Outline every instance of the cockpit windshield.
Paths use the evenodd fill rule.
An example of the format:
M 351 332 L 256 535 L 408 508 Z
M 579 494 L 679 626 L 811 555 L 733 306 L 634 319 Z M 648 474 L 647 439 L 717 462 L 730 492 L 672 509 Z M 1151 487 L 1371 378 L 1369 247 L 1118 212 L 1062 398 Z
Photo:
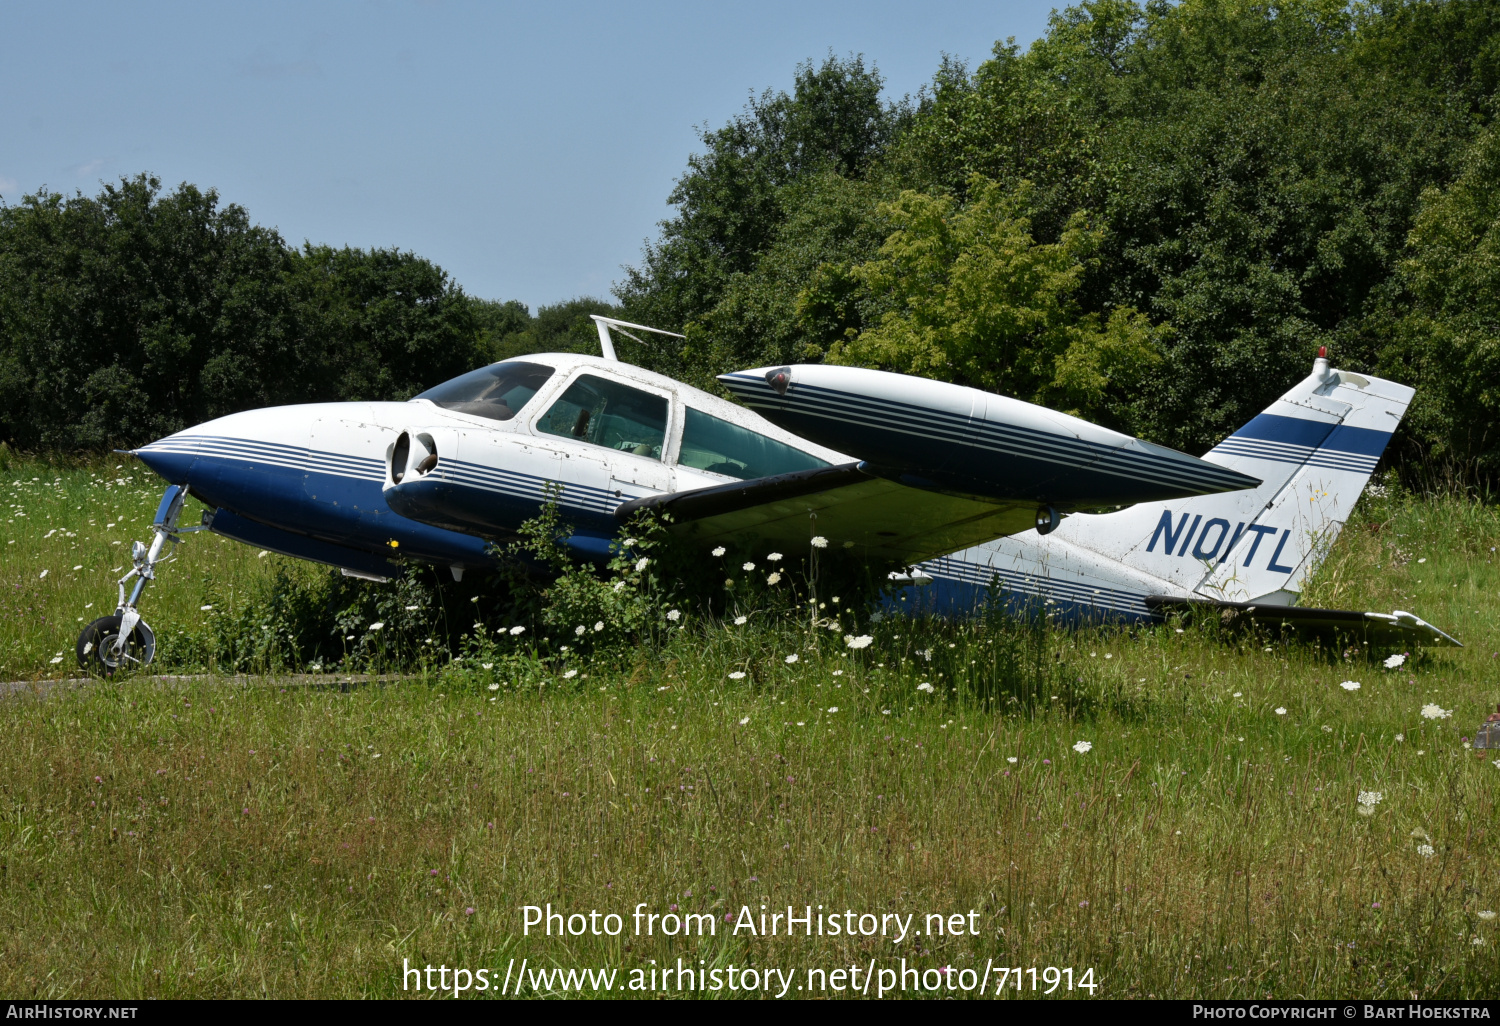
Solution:
M 415 399 L 426 399 L 443 408 L 475 416 L 501 421 L 512 419 L 552 375 L 555 369 L 543 365 L 520 361 L 507 361 L 488 366 L 457 377 L 417 395 Z

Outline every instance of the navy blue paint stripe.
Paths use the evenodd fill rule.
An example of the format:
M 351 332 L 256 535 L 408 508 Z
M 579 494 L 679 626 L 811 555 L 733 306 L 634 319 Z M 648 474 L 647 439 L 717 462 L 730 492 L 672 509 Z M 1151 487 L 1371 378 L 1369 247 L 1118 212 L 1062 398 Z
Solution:
M 1341 425 L 1335 428 L 1324 445 L 1326 449 L 1335 451 L 1360 454 L 1378 459 L 1383 453 L 1393 433 L 1377 431 L 1373 429 Z
M 1260 414 L 1233 434 L 1225 442 L 1241 439 L 1254 439 L 1304 446 L 1308 448 L 1342 452 L 1378 458 L 1385 449 L 1392 434 L 1373 429 L 1326 423 L 1307 419 L 1270 414 Z
M 1141 604 L 1145 594 L 1123 590 L 1065 581 L 971 563 L 948 556 L 921 564 L 932 576 L 968 584 L 987 586 L 995 577 L 1005 590 L 1044 598 L 1075 602 L 1095 607 L 1119 610 L 1136 610 Z

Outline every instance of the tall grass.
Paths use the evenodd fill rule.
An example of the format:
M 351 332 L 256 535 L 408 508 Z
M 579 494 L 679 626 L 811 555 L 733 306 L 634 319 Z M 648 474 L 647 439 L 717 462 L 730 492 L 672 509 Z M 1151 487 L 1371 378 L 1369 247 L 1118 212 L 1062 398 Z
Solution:
M 57 683 L 0 703 L 0 991 L 15 996 L 402 995 L 401 962 L 503 970 L 511 957 L 545 965 L 641 967 L 672 962 L 832 969 L 858 963 L 1093 968 L 1099 996 L 1485 996 L 1494 990 L 1499 956 L 1500 860 L 1493 838 L 1500 767 L 1463 745 L 1495 700 L 1498 517 L 1488 507 L 1396 495 L 1368 503 L 1347 529 L 1308 598 L 1329 604 L 1411 609 L 1463 638 L 1466 649 L 1420 652 L 1390 671 L 1376 652 L 1270 640 L 1191 626 L 1068 631 L 988 617 L 959 624 L 894 618 L 874 626 L 869 648 L 850 649 L 839 632 L 752 614 L 743 625 L 688 614 L 646 647 L 580 656 L 492 630 L 463 657 L 397 683 L 317 687 L 281 679 Z M 727 936 L 722 916 L 762 905 L 926 914 L 978 911 L 979 936 L 883 938 Z M 550 904 L 566 911 L 712 911 L 720 928 L 712 938 L 522 936 L 520 906 Z M 203 605 L 268 573 L 253 552 L 221 556 L 200 545 L 209 591 Z M 173 607 L 170 583 L 157 591 L 161 634 L 191 627 L 200 596 Z M 41 675 L 56 642 L 34 646 L 39 662 L 7 664 Z M 1373 814 L 1361 815 L 1360 792 L 1380 792 Z

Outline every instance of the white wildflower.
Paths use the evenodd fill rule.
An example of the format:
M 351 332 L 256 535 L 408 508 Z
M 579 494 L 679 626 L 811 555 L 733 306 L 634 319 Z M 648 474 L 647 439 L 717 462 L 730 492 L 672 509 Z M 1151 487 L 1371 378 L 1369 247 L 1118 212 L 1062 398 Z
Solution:
M 200 611 L 212 611 L 214 607 L 210 604 L 200 606 Z
M 523 626 L 519 625 L 511 628 L 509 632 L 511 636 L 519 636 L 524 633 L 526 628 Z
M 799 654 L 793 653 L 785 657 L 785 662 L 788 664 L 793 664 L 799 661 Z
M 1363 791 L 1359 791 L 1357 798 L 1358 803 L 1364 806 L 1372 807 L 1378 804 L 1383 798 L 1383 792 Z
M 1085 754 L 1092 749 L 1093 746 L 1091 742 L 1081 740 L 1074 745 L 1072 749 L 1081 754 Z
M 782 575 L 778 572 L 773 572 L 767 576 L 767 584 L 773 586 L 779 584 Z
M 1435 852 L 1434 848 L 1429 844 L 1422 844 L 1417 847 L 1416 852 L 1425 858 L 1430 858 L 1434 856 Z
M 46 568 L 40 572 L 39 579 L 47 577 L 49 572 Z
M 680 619 L 681 615 L 680 611 L 676 609 L 670 609 L 666 615 L 668 620 L 674 622 L 678 621 Z
M 930 693 L 934 692 L 934 686 L 928 682 L 922 682 L 917 686 L 917 690 L 920 691 Z
M 52 659 L 48 661 L 52 664 L 56 664 L 60 663 L 64 661 L 64 657 L 60 655 L 52 658 Z
M 1284 715 L 1288 712 L 1285 707 L 1278 707 L 1273 711 L 1278 715 Z
M 746 571 L 753 571 L 755 568 L 755 563 L 751 561 L 747 561 L 742 565 L 742 569 Z
M 748 715 L 739 720 L 739 725 L 743 726 L 748 724 L 750 722 L 750 718 Z
M 832 675 L 836 677 L 844 675 L 844 671 L 840 669 L 841 670 L 836 670 L 832 671 Z
M 497 682 L 492 682 L 488 687 L 489 690 L 494 691 L 498 690 L 500 688 L 500 684 Z
M 839 709 L 836 705 L 828 708 L 828 713 L 833 714 L 838 713 Z
M 385 625 L 384 622 L 377 621 L 371 624 L 369 628 L 370 632 L 377 632 L 383 629 Z
M 1355 691 L 1360 689 L 1361 685 L 1358 681 L 1346 680 L 1340 683 L 1340 687 L 1347 691 Z
M 601 632 L 605 629 L 605 625 L 603 621 L 596 621 L 596 622 L 593 628 L 594 632 Z
M 728 674 L 729 679 L 738 680 L 745 678 L 746 675 L 744 671 L 735 671 Z
M 712 550 L 711 554 L 716 557 L 722 557 L 726 552 L 726 548 L 723 546 L 718 546 Z
M 1013 756 L 1007 758 L 1007 762 L 1013 764 L 1018 763 L 1018 758 Z
M 813 548 L 820 549 L 826 548 L 828 544 L 828 540 L 823 536 L 815 536 L 811 539 L 810 543 Z
M 767 555 L 766 560 L 772 562 L 780 561 L 784 556 L 779 552 L 772 552 Z
M 873 637 L 868 635 L 852 636 L 854 635 L 845 635 L 844 639 L 846 646 L 852 649 L 863 649 L 869 646 L 873 642 Z
M 568 669 L 563 675 L 563 679 L 570 679 L 576 676 L 578 672 L 576 669 Z
M 1492 921 L 1496 919 L 1497 913 L 1491 910 L 1484 910 L 1477 913 L 1479 919 L 1485 921 Z
M 1397 733 L 1394 737 L 1395 742 L 1400 742 L 1404 741 L 1404 733 Z
M 1231 696 L 1234 698 L 1238 698 L 1242 697 L 1242 692 L 1236 692 Z
M 735 625 L 743 625 L 747 622 L 748 618 L 747 616 L 741 615 L 736 617 L 733 621 Z
M 1431 719 L 1442 719 L 1451 717 L 1453 710 L 1445 710 L 1436 704 L 1429 703 L 1422 707 L 1421 714 L 1424 718 Z
M 647 557 L 642 557 L 635 563 L 635 570 L 638 572 L 643 571 L 649 564 L 651 560 Z
M 586 627 L 582 625 L 575 626 L 575 636 L 583 636 L 586 632 Z
M 266 558 L 269 554 L 269 550 L 260 550 L 257 558 Z
M 1388 669 L 1393 669 L 1400 668 L 1406 660 L 1407 655 L 1399 653 L 1390 656 L 1385 660 L 1383 665 Z
M 636 539 L 632 538 L 626 538 L 621 543 L 622 548 L 627 548 L 633 547 L 636 543 Z

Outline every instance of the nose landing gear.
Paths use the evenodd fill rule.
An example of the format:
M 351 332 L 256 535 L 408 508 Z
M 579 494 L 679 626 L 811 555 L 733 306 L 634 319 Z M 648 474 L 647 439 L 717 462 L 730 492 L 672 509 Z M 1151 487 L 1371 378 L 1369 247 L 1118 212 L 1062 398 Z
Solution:
M 88 625 L 78 637 L 76 652 L 80 667 L 107 678 L 124 669 L 144 667 L 153 660 L 155 653 L 155 634 L 142 619 L 137 606 L 147 581 L 154 579 L 154 568 L 172 557 L 163 554 L 168 543 L 175 545 L 182 541 L 180 535 L 206 529 L 206 525 L 179 529 L 178 522 L 187 494 L 184 487 L 172 484 L 165 491 L 151 527 L 154 535 L 149 547 L 138 540 L 132 544 L 132 569 L 118 580 L 119 604 L 114 614 L 97 619 Z M 127 598 L 126 585 L 133 577 L 136 581 Z

